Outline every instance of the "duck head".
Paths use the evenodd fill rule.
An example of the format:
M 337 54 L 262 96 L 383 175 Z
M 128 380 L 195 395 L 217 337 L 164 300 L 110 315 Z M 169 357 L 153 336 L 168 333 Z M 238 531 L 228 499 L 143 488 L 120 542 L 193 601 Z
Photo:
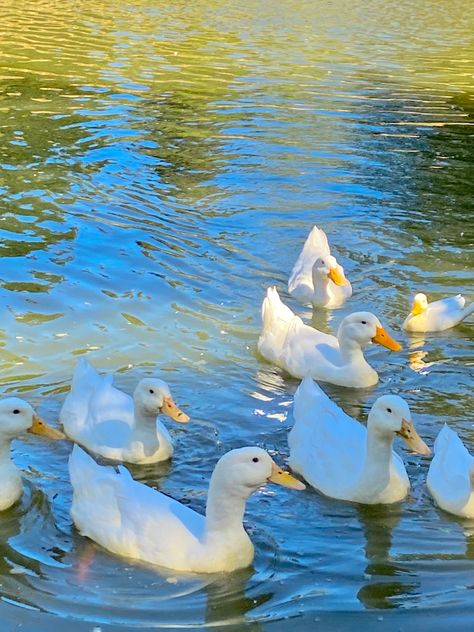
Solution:
M 369 312 L 356 312 L 343 319 L 340 325 L 338 333 L 338 337 L 342 336 L 347 340 L 352 340 L 357 342 L 362 348 L 371 342 L 379 344 L 391 350 L 396 351 L 401 350 L 401 345 L 392 338 L 385 330 L 376 316 Z
M 176 421 L 182 423 L 187 423 L 190 419 L 188 415 L 181 411 L 172 398 L 169 387 L 166 382 L 160 379 L 151 377 L 142 379 L 138 384 L 134 392 L 133 396 L 135 403 L 144 413 L 147 417 L 155 417 L 161 412 Z
M 423 293 L 417 293 L 414 297 L 411 310 L 411 316 L 417 316 L 424 313 L 428 306 L 428 301 L 426 295 Z
M 10 440 L 25 432 L 42 435 L 49 439 L 58 440 L 66 437 L 62 432 L 51 427 L 39 417 L 30 404 L 20 398 L 10 397 L 0 401 L 0 436 Z
M 240 496 L 245 497 L 268 482 L 273 482 L 288 488 L 301 490 L 306 488 L 304 484 L 279 467 L 268 454 L 265 450 L 257 447 L 246 447 L 232 450 L 221 457 L 216 466 L 211 479 L 218 480 L 220 484 L 236 493 Z
M 323 257 L 320 257 L 314 262 L 312 270 L 313 282 L 315 284 L 322 281 L 327 281 L 327 279 L 331 279 L 335 284 L 341 286 L 348 285 L 348 282 L 345 276 L 343 267 L 339 264 L 337 262 L 336 258 L 331 255 L 327 255 Z
M 411 413 L 408 405 L 404 399 L 395 395 L 385 395 L 376 400 L 369 414 L 368 423 L 368 428 L 375 430 L 378 433 L 386 436 L 397 435 L 403 438 L 408 447 L 414 452 L 426 456 L 431 456 L 431 450 L 419 435 L 416 430 L 412 421 Z

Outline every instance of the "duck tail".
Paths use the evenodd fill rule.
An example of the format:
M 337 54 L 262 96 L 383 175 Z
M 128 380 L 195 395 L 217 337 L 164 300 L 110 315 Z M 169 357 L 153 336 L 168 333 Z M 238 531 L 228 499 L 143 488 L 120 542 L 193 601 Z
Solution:
M 308 255 L 308 254 L 312 253 L 318 256 L 324 256 L 330 254 L 330 249 L 326 234 L 322 229 L 319 229 L 317 225 L 314 225 L 307 238 L 303 248 L 302 254 Z
M 100 387 L 112 381 L 112 376 L 101 376 L 97 372 L 87 361 L 83 356 L 77 362 L 74 372 L 70 391 L 66 397 L 60 412 L 60 420 L 69 436 L 74 439 L 78 440 L 77 430 L 83 427 L 87 418 L 87 412 L 90 400 L 94 393 L 98 391 Z
M 448 446 L 450 442 L 455 441 L 459 441 L 459 438 L 456 432 L 454 431 L 445 423 L 442 428 L 439 432 L 435 440 L 434 447 L 434 454 L 440 454 L 444 452 Z
M 269 287 L 262 304 L 262 331 L 258 343 L 258 348 L 264 357 L 275 362 L 280 355 L 290 326 L 295 318 L 294 314 L 287 306 L 283 304 L 275 287 Z
M 469 316 L 473 313 L 474 313 L 474 302 L 471 303 L 471 304 L 464 308 L 462 318 L 463 320 Z
M 308 413 L 318 407 L 318 402 L 323 398 L 327 397 L 317 383 L 316 383 L 309 374 L 303 378 L 303 379 L 295 393 L 294 399 L 293 414 L 296 422 L 300 420 L 305 421 L 308 417 Z
M 103 379 L 84 357 L 80 357 L 75 368 L 72 381 L 71 391 L 87 388 L 92 389 L 96 388 L 101 383 Z

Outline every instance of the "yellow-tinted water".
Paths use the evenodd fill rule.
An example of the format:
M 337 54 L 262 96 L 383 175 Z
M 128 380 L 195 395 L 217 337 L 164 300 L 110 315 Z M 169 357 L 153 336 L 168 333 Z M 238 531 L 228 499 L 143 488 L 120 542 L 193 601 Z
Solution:
M 55 422 L 77 357 L 85 353 L 98 368 L 118 372 L 117 384 L 130 392 L 142 375 L 160 373 L 193 421 L 185 430 L 168 425 L 177 445 L 171 466 L 132 468 L 134 475 L 203 511 L 207 482 L 217 457 L 229 448 L 247 444 L 263 445 L 284 463 L 295 381 L 262 360 L 256 351 L 262 297 L 267 286 L 276 283 L 286 301 L 286 279 L 309 229 L 315 222 L 327 231 L 354 286 L 354 299 L 332 315 L 315 314 L 313 324 L 333 329 L 349 311 L 372 309 L 406 346 L 401 354 L 373 348 L 367 353 L 382 379 L 374 391 L 328 390 L 347 411 L 363 420 L 375 397 L 389 389 L 407 397 L 420 431 L 430 444 L 445 420 L 458 430 L 472 449 L 472 323 L 413 344 L 399 331 L 412 291 L 423 290 L 435 298 L 460 291 L 473 298 L 473 15 L 466 2 L 426 0 L 418 2 L 234 2 L 86 1 L 3 0 L 0 9 L 0 295 L 3 315 L 0 332 L 1 393 L 20 393 L 48 419 Z M 474 550 L 468 526 L 434 509 L 424 486 L 428 463 L 401 450 L 413 483 L 411 498 L 397 507 L 365 509 L 328 500 L 311 491 L 300 494 L 269 488 L 250 499 L 245 520 L 258 549 L 254 568 L 225 578 L 183 578 L 119 560 L 77 536 L 69 519 L 68 444 L 49 444 L 27 437 L 15 442 L 15 458 L 28 480 L 22 504 L 0 516 L 0 618 L 4 631 L 113 630 L 211 626 L 270 630 L 371 628 L 445 630 L 448 624 L 465 630 L 472 617 Z

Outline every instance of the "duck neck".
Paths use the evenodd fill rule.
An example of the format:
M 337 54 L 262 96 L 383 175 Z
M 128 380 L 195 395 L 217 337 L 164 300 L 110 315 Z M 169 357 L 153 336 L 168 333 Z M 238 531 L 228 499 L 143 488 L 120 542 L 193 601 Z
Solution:
M 131 441 L 139 441 L 148 446 L 156 444 L 158 446 L 162 437 L 161 429 L 162 425 L 158 420 L 155 414 L 147 412 L 139 403 L 135 402 L 135 413 L 134 417 L 135 421 L 134 427 L 132 433 Z
M 11 458 L 11 446 L 12 438 L 6 437 L 0 437 L 0 468 L 5 465 L 13 465 L 13 462 Z
M 349 336 L 343 331 L 339 330 L 337 336 L 341 355 L 345 363 L 349 364 L 353 364 L 362 362 L 366 365 L 366 361 L 364 357 L 362 348 L 360 343 Z
M 371 427 L 369 420 L 367 435 L 367 444 L 366 457 L 361 477 L 358 483 L 358 487 L 362 488 L 368 495 L 373 496 L 376 491 L 384 489 L 390 481 L 390 468 L 392 452 L 393 436 L 381 432 L 377 428 Z
M 325 304 L 328 300 L 330 298 L 329 293 L 329 278 L 325 275 L 315 272 L 313 267 L 312 277 L 313 285 L 313 300 L 318 304 Z
M 211 538 L 214 536 L 228 538 L 229 534 L 243 531 L 243 520 L 246 501 L 248 496 L 244 497 L 238 489 L 231 489 L 213 476 L 210 483 L 206 508 L 206 538 Z

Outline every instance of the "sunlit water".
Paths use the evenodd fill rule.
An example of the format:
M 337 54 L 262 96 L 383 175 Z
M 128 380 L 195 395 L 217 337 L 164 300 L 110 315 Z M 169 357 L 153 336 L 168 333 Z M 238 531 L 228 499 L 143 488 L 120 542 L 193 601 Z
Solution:
M 354 298 L 341 310 L 313 315 L 289 301 L 308 320 L 330 332 L 347 312 L 371 309 L 405 346 L 400 354 L 373 347 L 366 353 L 382 378 L 377 388 L 366 391 L 327 389 L 348 412 L 363 420 L 376 396 L 389 390 L 407 397 L 421 435 L 431 444 L 445 420 L 474 448 L 472 381 L 472 321 L 440 335 L 410 341 L 399 329 L 414 290 L 424 290 L 433 298 L 462 291 L 472 298 L 474 158 L 473 14 L 462 1 L 216 2 L 86 1 L 4 0 L 0 7 L 1 305 L 0 355 L 2 392 L 22 394 L 50 421 L 55 422 L 77 358 L 84 353 L 101 370 L 118 372 L 117 384 L 129 392 L 143 375 L 158 374 L 168 380 L 177 401 L 193 419 L 186 428 L 167 422 L 177 447 L 172 464 L 132 468 L 133 475 L 202 511 L 212 466 L 225 450 L 247 444 L 262 445 L 284 464 L 296 381 L 263 361 L 256 351 L 262 297 L 267 286 L 275 283 L 287 301 L 286 281 L 298 251 L 314 222 L 326 230 L 354 286 Z M 67 442 L 51 444 L 29 436 L 14 442 L 15 459 L 25 473 L 25 494 L 20 504 L 0 516 L 0 618 L 3 630 L 36 632 L 204 627 L 267 630 L 350 629 L 445 630 L 448 624 L 466 630 L 474 607 L 474 542 L 467 525 L 434 508 L 424 485 L 428 462 L 408 453 L 399 444 L 413 484 L 411 496 L 398 506 L 366 508 L 327 499 L 310 490 L 298 493 L 272 486 L 251 497 L 245 520 L 258 551 L 253 568 L 229 576 L 188 577 L 117 559 L 79 536 L 70 523 Z

